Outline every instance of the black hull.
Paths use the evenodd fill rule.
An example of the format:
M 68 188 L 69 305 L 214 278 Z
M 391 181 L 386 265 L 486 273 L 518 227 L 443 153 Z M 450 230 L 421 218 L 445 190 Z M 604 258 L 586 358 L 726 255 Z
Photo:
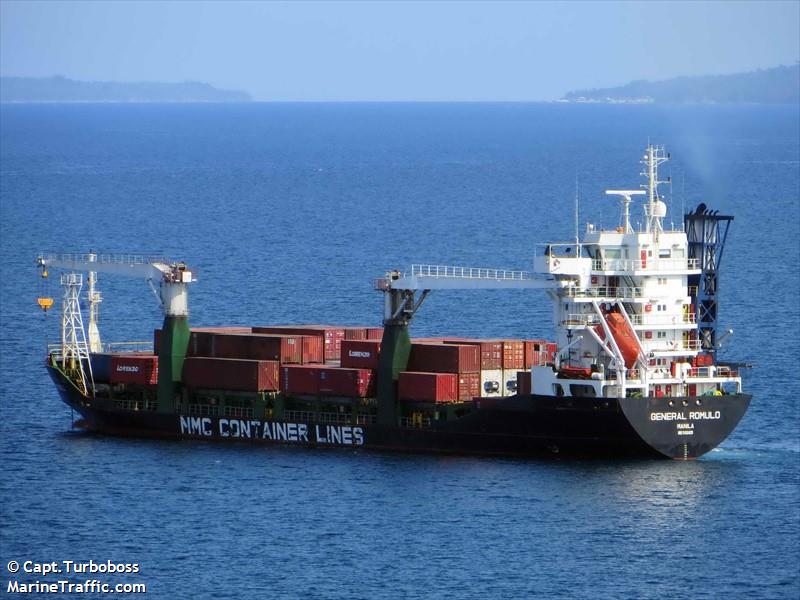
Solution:
M 519 456 L 561 455 L 599 457 L 628 456 L 693 459 L 705 454 L 724 440 L 736 426 L 749 406 L 750 395 L 707 396 L 696 398 L 584 398 L 537 396 L 517 396 L 498 401 L 479 402 L 476 410 L 456 420 L 435 422 L 431 427 L 420 428 L 373 425 L 352 425 L 211 416 L 168 414 L 151 411 L 120 410 L 99 406 L 80 392 L 55 369 L 47 368 L 65 403 L 82 415 L 82 425 L 89 430 L 117 436 L 171 439 L 191 439 L 216 441 L 416 452 Z

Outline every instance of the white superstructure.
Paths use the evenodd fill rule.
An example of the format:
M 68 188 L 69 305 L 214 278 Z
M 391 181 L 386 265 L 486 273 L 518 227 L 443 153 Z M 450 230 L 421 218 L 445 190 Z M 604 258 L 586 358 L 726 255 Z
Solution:
M 606 194 L 619 196 L 622 201 L 621 225 L 609 230 L 588 223 L 582 241 L 546 245 L 534 260 L 534 272 L 554 278 L 561 284 L 548 291 L 554 303 L 554 321 L 559 351 L 554 366 L 532 367 L 532 393 L 545 395 L 621 397 L 634 395 L 680 397 L 739 392 L 742 380 L 726 366 L 715 366 L 710 354 L 702 352 L 694 303 L 697 292 L 689 287 L 689 278 L 703 273 L 698 259 L 690 258 L 689 243 L 684 229 L 664 229 L 667 207 L 659 195 L 658 166 L 669 159 L 661 147 L 649 146 L 642 161 L 646 178 L 645 190 L 609 190 Z M 643 225 L 638 230 L 631 225 L 630 205 L 633 196 L 645 195 Z

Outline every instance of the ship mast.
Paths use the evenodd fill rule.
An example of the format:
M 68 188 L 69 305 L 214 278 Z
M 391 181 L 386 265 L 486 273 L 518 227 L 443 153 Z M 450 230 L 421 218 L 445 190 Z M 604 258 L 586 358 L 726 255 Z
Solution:
M 663 205 L 658 192 L 658 185 L 664 183 L 668 183 L 669 179 L 664 181 L 658 180 L 658 166 L 669 160 L 669 154 L 666 154 L 663 146 L 654 146 L 649 143 L 645 154 L 641 162 L 646 169 L 640 174 L 647 178 L 647 184 L 644 184 L 640 187 L 647 187 L 648 201 L 646 212 L 646 233 L 653 233 L 657 240 L 658 232 L 663 231 L 661 220 L 665 215 L 665 210 L 666 206 L 659 206 L 659 203 Z

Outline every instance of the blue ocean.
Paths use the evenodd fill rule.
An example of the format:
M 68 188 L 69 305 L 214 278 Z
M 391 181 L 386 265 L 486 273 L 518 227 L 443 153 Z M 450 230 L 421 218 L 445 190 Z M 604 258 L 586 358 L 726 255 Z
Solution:
M 800 432 L 797 403 L 800 326 L 800 112 L 797 107 L 713 106 L 680 107 L 542 104 L 255 104 L 225 105 L 5 105 L 0 108 L 0 245 L 2 249 L 0 375 L 0 581 L 4 594 L 10 581 L 95 580 L 146 584 L 148 598 L 800 598 Z M 670 224 L 701 202 L 734 218 L 721 266 L 721 321 L 733 333 L 721 353 L 725 359 L 752 363 L 744 382 L 753 404 L 738 428 L 719 448 L 695 462 L 469 458 L 119 439 L 72 431 L 70 411 L 60 400 L 44 369 L 46 342 L 59 339 L 59 311 L 43 316 L 34 299 L 41 291 L 34 258 L 42 251 L 155 253 L 186 261 L 199 275 L 190 295 L 191 324 L 335 323 L 380 325 L 383 297 L 371 287 L 374 278 L 415 263 L 530 269 L 537 244 L 573 239 L 576 190 L 581 221 L 617 226 L 620 207 L 603 190 L 638 187 L 641 156 L 648 141 L 665 145 L 673 158 L 662 170 Z M 551 337 L 551 301 L 540 291 L 440 292 L 431 295 L 411 325 L 415 336 Z M 162 317 L 146 282 L 100 275 L 100 331 L 104 341 L 149 340 Z M 9 563 L 64 561 L 139 564 L 138 574 L 9 574 Z

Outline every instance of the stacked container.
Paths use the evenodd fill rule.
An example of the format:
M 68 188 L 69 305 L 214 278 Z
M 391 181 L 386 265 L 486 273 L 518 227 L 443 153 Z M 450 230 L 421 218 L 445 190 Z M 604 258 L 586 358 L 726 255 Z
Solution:
M 473 344 L 412 343 L 408 366 L 408 371 L 412 372 L 443 373 L 449 373 L 457 375 L 455 383 L 458 400 L 470 400 L 481 395 L 481 379 L 480 375 L 481 357 L 481 346 Z M 432 394 L 439 388 L 429 382 L 426 387 L 420 387 L 419 390 L 426 389 Z M 441 401 L 437 393 L 429 397 L 428 401 Z M 414 397 L 415 400 L 421 400 L 425 398 Z
M 372 340 L 346 340 L 342 341 L 341 350 L 341 366 L 348 368 L 364 368 L 377 370 L 379 366 L 379 358 L 381 342 Z
M 408 371 L 454 373 L 469 372 L 480 372 L 480 347 L 473 345 L 461 344 L 412 343 L 408 366 Z
M 378 341 L 382 340 L 383 332 L 383 327 L 346 327 L 344 330 L 344 340 L 367 340 Z
M 253 327 L 253 333 L 287 334 L 292 335 L 306 335 L 322 337 L 324 346 L 324 360 L 340 360 L 341 342 L 345 336 L 345 329 L 342 327 L 326 325 L 288 325 L 286 326 L 273 326 Z
M 275 361 L 222 358 L 198 357 L 188 357 L 184 362 L 182 380 L 187 386 L 195 388 L 232 390 L 254 392 L 278 390 L 279 363 Z
M 459 390 L 458 375 L 453 373 L 410 372 L 412 371 L 400 372 L 398 384 L 398 396 L 400 400 L 442 403 L 459 401 Z
M 322 365 L 296 365 L 281 367 L 281 388 L 284 393 L 291 395 L 298 395 L 356 397 L 373 397 L 375 393 L 375 371 L 368 369 L 330 367 Z
M 445 344 L 462 344 L 475 345 L 480 348 L 480 370 L 479 395 L 483 397 L 493 397 L 503 395 L 503 373 L 502 369 L 503 359 L 503 342 L 498 340 L 483 340 L 464 338 L 452 338 L 444 341 Z
M 144 385 L 156 385 L 158 378 L 158 356 L 146 354 L 111 354 L 109 379 L 111 383 L 130 383 Z
M 545 340 L 538 339 L 536 340 L 525 340 L 525 368 L 529 368 L 533 366 L 543 366 L 547 364 L 548 360 L 547 343 Z

